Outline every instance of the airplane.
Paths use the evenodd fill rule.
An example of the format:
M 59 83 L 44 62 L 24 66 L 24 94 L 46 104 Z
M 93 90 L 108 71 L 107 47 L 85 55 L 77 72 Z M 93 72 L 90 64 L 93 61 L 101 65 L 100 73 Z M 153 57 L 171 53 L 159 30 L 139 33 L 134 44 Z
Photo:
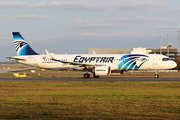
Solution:
M 27 65 L 45 69 L 49 69 L 68 70 L 78 70 L 85 71 L 84 75 L 84 78 L 90 78 L 90 76 L 89 72 L 92 72 L 94 78 L 99 78 L 99 76 L 107 76 L 114 72 L 122 74 L 125 72 L 123 71 L 133 70 L 137 71 L 138 70 L 154 70 L 156 71 L 155 76 L 155 78 L 159 78 L 159 76 L 157 72 L 157 70 L 161 70 L 172 69 L 176 67 L 177 66 L 176 62 L 173 61 L 169 58 L 168 57 L 161 54 L 96 54 L 94 51 L 94 54 L 58 54 L 50 53 L 45 49 L 47 55 L 41 55 L 34 51 L 21 35 L 19 32 L 12 32 L 14 40 L 17 56 L 7 57 L 5 57 L 12 61 L 13 61 Z

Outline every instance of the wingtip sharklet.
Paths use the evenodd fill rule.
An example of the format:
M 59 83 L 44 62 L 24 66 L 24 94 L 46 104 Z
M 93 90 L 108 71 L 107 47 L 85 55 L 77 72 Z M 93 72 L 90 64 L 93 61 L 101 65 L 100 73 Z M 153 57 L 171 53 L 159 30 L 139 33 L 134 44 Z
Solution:
M 51 60 L 55 60 L 54 59 L 51 54 L 46 50 L 48 49 L 45 49 L 45 50 L 47 54 Z

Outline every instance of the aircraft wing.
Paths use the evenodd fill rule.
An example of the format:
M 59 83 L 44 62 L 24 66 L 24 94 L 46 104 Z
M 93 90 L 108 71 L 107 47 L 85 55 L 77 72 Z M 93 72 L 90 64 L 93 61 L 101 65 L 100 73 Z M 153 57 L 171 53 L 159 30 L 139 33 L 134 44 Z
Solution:
M 46 52 L 50 59 L 56 61 L 70 65 L 82 66 L 86 67 L 84 66 L 104 66 L 106 65 L 99 64 L 95 64 L 85 63 L 81 63 L 68 61 L 64 61 L 56 59 L 45 49 Z

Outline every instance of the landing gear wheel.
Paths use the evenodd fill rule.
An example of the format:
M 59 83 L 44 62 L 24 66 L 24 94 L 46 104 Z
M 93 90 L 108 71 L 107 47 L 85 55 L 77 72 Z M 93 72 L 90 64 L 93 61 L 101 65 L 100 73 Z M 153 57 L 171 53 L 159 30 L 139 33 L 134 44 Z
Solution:
M 90 74 L 86 73 L 84 74 L 84 78 L 90 78 Z
M 99 76 L 94 76 L 94 78 L 99 78 Z
M 95 76 L 95 74 L 93 74 L 94 79 L 95 78 L 99 78 L 99 76 Z
M 159 76 L 157 70 L 155 70 L 155 78 L 159 78 Z
M 155 78 L 159 78 L 159 75 L 155 75 Z

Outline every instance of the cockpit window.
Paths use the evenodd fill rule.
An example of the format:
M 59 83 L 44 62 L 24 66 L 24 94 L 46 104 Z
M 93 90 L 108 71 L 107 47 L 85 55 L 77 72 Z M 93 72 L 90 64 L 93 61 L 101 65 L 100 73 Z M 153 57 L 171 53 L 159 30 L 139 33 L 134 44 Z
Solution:
M 163 58 L 162 61 L 166 61 L 170 60 L 170 58 Z

